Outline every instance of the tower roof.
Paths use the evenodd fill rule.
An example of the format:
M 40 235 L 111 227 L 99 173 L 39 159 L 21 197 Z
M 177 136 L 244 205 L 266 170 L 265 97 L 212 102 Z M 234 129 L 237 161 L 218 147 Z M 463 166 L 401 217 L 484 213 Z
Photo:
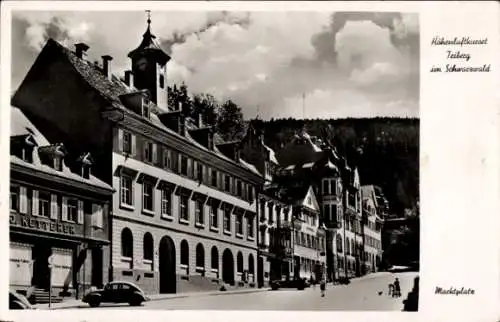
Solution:
M 156 36 L 151 32 L 151 20 L 149 14 L 148 16 L 147 25 L 147 29 L 143 35 L 143 39 L 139 46 L 135 49 L 128 53 L 128 57 L 132 59 L 139 55 L 150 52 L 157 57 L 159 63 L 162 65 L 166 64 L 170 60 L 170 56 L 164 52 L 158 44 L 156 40 Z

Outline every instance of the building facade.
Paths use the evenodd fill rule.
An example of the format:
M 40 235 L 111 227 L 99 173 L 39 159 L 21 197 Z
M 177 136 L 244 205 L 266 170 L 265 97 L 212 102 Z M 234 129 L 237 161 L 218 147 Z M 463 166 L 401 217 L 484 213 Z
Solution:
M 10 213 L 10 288 L 25 294 L 34 302 L 40 303 L 47 299 L 50 287 L 57 301 L 59 295 L 80 297 L 91 286 L 100 287 L 108 281 L 110 262 L 110 247 L 108 217 L 113 190 L 111 186 L 103 182 L 92 175 L 93 160 L 90 154 L 71 154 L 65 148 L 63 143 L 51 144 L 18 107 L 11 107 L 11 146 Z
M 293 210 L 293 222 L 290 226 L 292 227 L 293 252 L 294 262 L 293 272 L 295 278 L 303 278 L 310 280 L 318 281 L 322 279 L 325 272 L 326 265 L 325 248 L 326 238 L 325 229 L 322 227 L 320 219 L 320 208 L 312 187 L 310 186 L 295 187 L 287 189 L 286 195 L 292 200 L 296 200 Z M 296 221 L 299 225 L 294 225 Z
M 382 254 L 382 219 L 378 214 L 378 209 L 379 209 L 375 192 L 375 187 L 371 185 L 361 187 L 362 195 L 363 227 L 362 225 L 364 239 L 363 242 L 364 250 L 363 259 L 364 269 L 366 273 L 377 272 L 380 265 Z
M 68 149 L 86 148 L 91 152 L 98 166 L 93 173 L 116 190 L 112 200 L 111 231 L 111 279 L 133 281 L 149 293 L 173 293 L 204 289 L 218 289 L 221 283 L 240 286 L 254 286 L 256 278 L 257 248 L 256 225 L 256 194 L 264 180 L 256 168 L 240 158 L 236 144 L 223 142 L 210 126 L 206 125 L 202 116 L 193 118 L 180 102 L 169 103 L 166 81 L 169 56 L 156 45 L 148 20 L 147 29 L 139 46 L 129 53 L 132 68 L 121 78 L 113 74 L 112 56 L 102 55 L 102 66 L 89 62 L 86 57 L 89 46 L 77 43 L 73 52 L 50 39 L 44 47 L 13 98 L 24 112 L 31 114 L 38 125 L 50 129 L 51 139 L 66 138 Z

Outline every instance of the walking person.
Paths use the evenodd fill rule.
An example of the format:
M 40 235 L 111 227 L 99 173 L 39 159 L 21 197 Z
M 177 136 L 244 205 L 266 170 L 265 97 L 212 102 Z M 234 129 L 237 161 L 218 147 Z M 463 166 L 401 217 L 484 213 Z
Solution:
M 394 283 L 393 282 L 394 286 L 394 292 L 393 290 L 395 297 L 399 297 L 401 296 L 400 283 L 398 278 L 396 276 Z
M 325 297 L 326 289 L 326 283 L 325 278 L 322 278 L 320 282 L 321 297 Z

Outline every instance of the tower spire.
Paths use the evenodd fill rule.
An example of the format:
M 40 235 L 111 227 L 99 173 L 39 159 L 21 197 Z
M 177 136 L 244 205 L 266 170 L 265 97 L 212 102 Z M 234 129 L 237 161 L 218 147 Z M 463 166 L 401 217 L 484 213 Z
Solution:
M 148 27 L 150 26 L 151 22 L 151 10 L 147 10 L 145 12 L 147 13 L 147 17 L 148 19 L 147 18 Z

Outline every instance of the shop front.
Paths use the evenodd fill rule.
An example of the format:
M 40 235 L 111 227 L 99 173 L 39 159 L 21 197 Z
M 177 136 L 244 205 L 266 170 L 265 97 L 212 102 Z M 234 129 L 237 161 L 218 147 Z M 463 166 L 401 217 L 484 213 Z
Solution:
M 107 262 L 104 257 L 109 252 L 107 242 L 86 237 L 84 233 L 84 226 L 76 223 L 55 221 L 48 218 L 31 216 L 26 214 L 11 213 L 10 218 L 10 288 L 25 294 L 29 296 L 34 290 L 45 291 L 52 290 L 52 294 L 64 296 L 74 296 L 79 298 L 85 290 L 92 286 L 101 287 L 106 278 L 106 272 Z

